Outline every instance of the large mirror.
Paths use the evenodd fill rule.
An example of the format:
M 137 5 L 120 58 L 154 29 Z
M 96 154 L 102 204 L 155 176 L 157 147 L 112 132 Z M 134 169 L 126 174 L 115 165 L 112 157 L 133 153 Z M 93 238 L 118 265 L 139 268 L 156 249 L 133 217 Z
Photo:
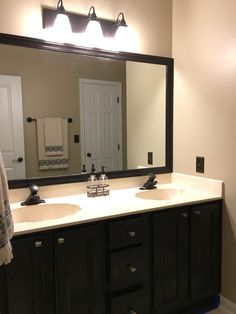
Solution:
M 159 173 L 172 171 L 173 77 L 173 59 L 129 53 L 118 53 L 92 49 L 83 49 L 70 45 L 63 45 L 45 42 L 41 40 L 10 35 L 0 34 L 0 80 L 6 78 L 17 77 L 20 83 L 21 101 L 22 110 L 16 113 L 18 120 L 22 120 L 23 140 L 18 140 L 18 144 L 22 142 L 22 153 L 16 153 L 12 158 L 15 167 L 23 167 L 23 172 L 15 177 L 15 171 L 9 171 L 9 186 L 13 188 L 28 185 L 34 181 L 40 184 L 52 184 L 85 180 L 84 169 L 89 173 L 93 163 L 98 173 L 103 165 L 111 178 L 147 174 L 152 171 Z M 2 115 L 2 126 L 0 137 L 0 148 L 2 152 L 11 150 L 2 127 L 8 129 L 3 123 L 10 117 Z M 4 91 L 0 98 L 0 104 L 3 109 Z M 45 153 L 46 146 L 52 148 L 53 152 Z M 54 152 L 55 147 L 62 147 L 62 151 Z

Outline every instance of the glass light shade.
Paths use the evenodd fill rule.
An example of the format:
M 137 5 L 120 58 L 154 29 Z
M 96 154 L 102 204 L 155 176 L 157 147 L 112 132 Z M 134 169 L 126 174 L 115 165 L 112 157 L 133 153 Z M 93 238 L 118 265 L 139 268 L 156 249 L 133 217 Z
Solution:
M 90 20 L 86 28 L 85 34 L 86 36 L 86 41 L 89 46 L 96 47 L 100 47 L 102 42 L 103 42 L 103 35 L 100 23 L 96 20 Z
M 116 49 L 119 50 L 123 50 L 123 51 L 127 50 L 128 46 L 130 45 L 130 41 L 128 28 L 129 27 L 120 25 L 117 29 L 116 33 L 115 34 L 115 41 Z
M 70 42 L 72 34 L 72 31 L 70 22 L 68 17 L 66 14 L 58 13 L 56 19 L 54 23 L 53 29 L 55 34 L 56 40 L 60 42 Z

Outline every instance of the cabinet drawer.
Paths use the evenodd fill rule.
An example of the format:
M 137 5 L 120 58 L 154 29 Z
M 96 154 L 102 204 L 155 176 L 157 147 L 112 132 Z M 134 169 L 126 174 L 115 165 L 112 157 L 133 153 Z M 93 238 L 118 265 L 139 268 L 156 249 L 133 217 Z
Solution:
M 133 248 L 115 252 L 111 253 L 110 257 L 111 261 L 111 288 L 113 291 L 118 290 L 139 284 L 142 284 L 148 280 L 148 261 L 147 252 L 144 246 Z
M 111 314 L 149 314 L 151 313 L 150 304 L 150 295 L 147 290 L 138 290 L 124 295 L 112 298 L 111 303 Z
M 121 247 L 135 244 L 144 242 L 146 240 L 147 234 L 147 217 L 140 217 L 136 218 L 128 219 L 116 222 L 110 223 L 109 228 L 110 246 L 112 249 Z

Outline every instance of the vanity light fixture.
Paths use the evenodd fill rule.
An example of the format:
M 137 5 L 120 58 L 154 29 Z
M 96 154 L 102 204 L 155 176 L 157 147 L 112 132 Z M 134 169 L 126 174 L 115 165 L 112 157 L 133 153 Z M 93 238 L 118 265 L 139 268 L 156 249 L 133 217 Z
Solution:
M 54 23 L 56 18 L 60 16 L 68 22 L 64 22 L 64 29 L 68 28 L 68 24 L 71 25 L 71 30 L 74 35 L 82 35 L 85 39 L 85 44 L 89 46 L 101 46 L 101 43 L 106 39 L 115 40 L 117 44 L 119 38 L 119 42 L 125 41 L 124 34 L 127 30 L 127 26 L 123 12 L 119 13 L 116 20 L 111 20 L 97 17 L 94 6 L 91 6 L 89 10 L 88 15 L 73 13 L 71 12 L 67 14 L 63 5 L 63 1 L 59 0 L 57 6 L 57 10 L 48 8 L 43 8 L 42 11 L 43 24 L 43 28 L 51 28 L 58 23 Z M 61 28 L 62 26 L 60 26 L 61 32 L 62 35 L 64 32 Z M 77 37 L 73 35 L 74 39 Z
M 115 34 L 115 38 L 116 37 L 118 38 L 124 36 L 122 35 L 127 33 L 127 26 L 126 22 L 124 18 L 124 15 L 121 11 L 118 15 L 116 22 L 116 25 L 117 29 Z
M 129 44 L 130 43 L 130 39 L 128 35 L 128 27 L 124 18 L 124 14 L 121 12 L 120 14 L 119 12 L 116 22 L 116 28 L 115 39 L 115 43 L 117 50 L 125 50 Z
M 101 41 L 103 38 L 103 34 L 102 30 L 101 25 L 97 17 L 94 6 L 91 6 L 88 13 L 88 22 L 86 28 L 85 34 L 86 36 L 86 40 L 89 46 L 98 46 Z

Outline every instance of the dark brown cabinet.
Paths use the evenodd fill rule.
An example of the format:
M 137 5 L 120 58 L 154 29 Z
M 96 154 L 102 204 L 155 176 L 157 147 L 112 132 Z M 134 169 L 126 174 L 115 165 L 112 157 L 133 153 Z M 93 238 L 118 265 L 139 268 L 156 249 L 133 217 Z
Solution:
M 6 270 L 5 266 L 0 266 L 0 314 L 8 314 L 8 294 L 6 280 Z
M 121 220 L 116 220 L 109 223 L 109 245 L 111 249 L 116 249 L 133 246 L 147 243 L 148 231 L 149 227 L 146 215 L 144 216 L 132 217 L 128 219 L 124 218 Z
M 114 221 L 109 223 L 109 237 L 108 241 L 110 249 L 108 253 L 109 257 L 109 270 L 110 304 L 110 314 L 133 314 L 137 313 L 142 314 L 150 314 L 152 310 L 151 309 L 151 236 L 150 219 L 149 215 L 141 215 Z
M 138 215 L 133 215 L 84 225 L 76 226 L 16 237 L 12 240 L 14 257 L 13 261 L 8 265 L 0 267 L 0 314 L 128 314 L 141 314 L 194 313 L 207 305 L 211 305 L 213 298 L 220 292 L 221 224 L 221 201 L 206 203 L 153 211 Z
M 150 314 L 152 310 L 151 311 L 150 299 L 150 295 L 147 289 L 140 289 L 129 292 L 128 292 L 116 297 L 111 298 L 111 314 Z
M 175 313 L 187 310 L 198 306 L 205 300 L 210 303 L 212 298 L 220 291 L 220 258 L 221 254 L 220 250 L 221 236 L 221 202 L 214 202 L 195 206 L 169 210 L 166 212 L 154 214 L 153 223 L 153 278 L 154 314 L 165 313 Z
M 82 227 L 75 229 L 58 232 L 54 234 L 55 269 L 56 314 L 106 314 L 105 289 L 105 268 L 104 235 L 104 229 L 102 225 L 96 225 L 94 226 Z
M 189 274 L 189 217 L 188 210 L 184 208 L 175 209 L 165 212 L 154 214 L 153 221 L 153 278 L 154 288 L 153 293 L 154 309 L 154 313 L 168 313 L 181 307 L 187 302 L 189 285 L 188 286 Z
M 4 297 L 0 305 L 0 314 L 17 314 L 21 313 L 26 314 L 42 314 L 46 313 L 50 314 L 54 314 L 54 305 L 53 274 L 52 255 L 50 237 L 45 233 L 40 235 L 14 239 L 12 242 L 13 248 L 14 258 L 9 265 L 1 267 L 0 292 L 1 298 L 3 293 Z
M 136 247 L 127 249 L 120 251 L 110 253 L 111 283 L 111 290 L 114 291 L 141 284 L 147 281 L 148 277 L 148 271 L 150 268 L 148 264 L 150 260 L 148 257 L 146 248 L 143 246 Z
M 190 235 L 191 243 L 191 259 L 190 263 L 191 277 L 191 301 L 199 300 L 217 293 L 220 289 L 220 258 L 221 230 L 221 210 L 219 201 L 214 203 L 201 205 L 191 207 L 190 213 L 191 223 Z
M 55 314 L 53 313 L 62 314 L 106 314 L 105 289 L 105 271 L 104 234 L 102 225 L 95 225 L 93 226 L 83 227 L 57 232 L 51 232 L 43 234 L 39 236 L 30 236 L 13 240 L 13 247 L 14 259 L 10 264 L 0 268 L 0 314 Z

